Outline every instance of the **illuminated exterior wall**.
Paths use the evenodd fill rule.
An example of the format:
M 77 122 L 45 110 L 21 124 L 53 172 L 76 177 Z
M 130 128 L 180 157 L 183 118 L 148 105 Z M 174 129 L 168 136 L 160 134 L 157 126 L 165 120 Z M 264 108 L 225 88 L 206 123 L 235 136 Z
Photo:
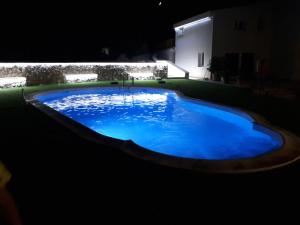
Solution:
M 194 21 L 204 19 L 204 21 L 187 27 L 183 26 L 183 30 L 180 29 L 176 31 L 176 39 L 175 60 L 175 64 L 180 67 L 189 72 L 189 78 L 203 79 L 204 77 L 209 75 L 207 68 L 210 62 L 212 56 L 213 30 L 213 17 L 209 20 L 205 19 L 212 15 L 210 13 L 206 13 L 201 15 L 182 22 L 175 25 L 175 27 L 179 27 L 185 24 L 188 24 Z M 204 53 L 204 65 L 199 68 L 199 54 Z
M 223 57 L 227 54 L 238 54 L 239 58 L 244 53 L 249 54 L 253 54 L 254 58 L 254 64 L 259 59 L 266 59 L 270 62 L 271 58 L 272 20 L 272 10 L 269 4 L 254 4 L 254 5 L 211 11 L 178 23 L 174 25 L 176 33 L 176 43 L 175 64 L 190 72 L 190 77 L 199 79 L 210 78 L 210 72 L 206 69 L 212 57 Z M 185 24 L 190 24 L 202 18 L 208 17 L 212 20 L 188 27 L 183 29 L 183 35 L 180 35 L 181 30 L 179 28 Z M 204 52 L 204 67 L 198 67 L 199 53 Z M 237 24 L 242 23 L 245 29 L 237 29 Z M 258 29 L 258 23 L 262 19 L 262 28 Z
M 269 65 L 272 79 L 300 80 L 300 28 L 299 24 L 300 18 L 300 5 L 299 1 L 288 1 L 283 4 L 279 1 L 272 4 L 264 3 L 253 4 L 246 6 L 217 10 L 200 15 L 181 22 L 174 25 L 176 32 L 176 46 L 175 61 L 177 65 L 190 72 L 190 77 L 200 79 L 208 77 L 206 67 L 201 67 L 197 67 L 198 59 L 198 53 L 204 50 L 205 56 L 205 66 L 209 63 L 211 57 L 223 57 L 227 54 L 239 55 L 239 74 L 242 75 L 241 68 L 243 54 L 249 54 L 253 56 L 254 65 L 253 71 L 255 71 L 257 60 L 266 59 Z M 178 27 L 190 24 L 202 18 L 211 17 L 212 21 L 191 26 L 183 30 L 183 35 L 180 35 L 181 31 Z

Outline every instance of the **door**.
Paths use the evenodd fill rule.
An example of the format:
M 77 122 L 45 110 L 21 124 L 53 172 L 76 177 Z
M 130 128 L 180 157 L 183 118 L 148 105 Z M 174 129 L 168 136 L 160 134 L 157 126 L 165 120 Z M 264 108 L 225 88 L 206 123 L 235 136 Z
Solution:
M 240 67 L 241 74 L 241 78 L 247 80 L 253 80 L 255 77 L 255 60 L 254 53 L 242 53 L 241 56 L 241 69 Z

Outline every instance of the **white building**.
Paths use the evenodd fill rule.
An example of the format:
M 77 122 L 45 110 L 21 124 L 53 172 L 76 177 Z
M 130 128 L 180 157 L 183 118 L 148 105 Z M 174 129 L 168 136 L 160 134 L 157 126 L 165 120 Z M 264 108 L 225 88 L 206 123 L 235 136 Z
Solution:
M 286 6 L 290 8 L 281 9 L 281 6 L 276 6 L 268 4 L 256 4 L 246 6 L 210 11 L 178 23 L 174 25 L 176 36 L 175 64 L 189 72 L 189 77 L 193 79 L 199 79 L 210 78 L 210 73 L 207 69 L 211 61 L 212 57 L 225 57 L 230 59 L 232 65 L 243 79 L 253 78 L 256 67 L 257 60 L 266 59 L 270 65 L 270 69 L 273 75 L 279 77 L 288 77 L 294 79 L 300 78 L 300 73 L 299 64 L 296 62 L 299 57 L 295 50 L 300 43 L 281 47 L 279 45 L 288 42 L 287 34 L 292 31 L 294 35 L 289 34 L 295 42 L 300 39 L 299 34 L 299 26 L 294 26 L 292 21 L 297 19 L 299 14 L 295 13 L 292 17 L 290 11 L 297 6 Z M 289 60 L 284 66 L 278 62 L 282 56 L 277 50 L 283 50 L 287 55 L 290 48 L 296 54 L 288 56 Z M 299 20 L 293 22 L 298 24 Z M 289 29 L 293 26 L 295 30 Z M 287 21 L 288 25 L 284 25 Z M 283 30 L 281 26 L 285 26 Z M 281 14 L 279 18 L 278 13 Z
M 175 25 L 176 36 L 175 43 L 175 64 L 180 67 L 188 71 L 190 78 L 204 78 L 207 72 L 207 66 L 212 56 L 213 36 L 213 31 L 214 23 L 213 17 L 211 12 L 208 12 L 189 19 L 176 24 Z

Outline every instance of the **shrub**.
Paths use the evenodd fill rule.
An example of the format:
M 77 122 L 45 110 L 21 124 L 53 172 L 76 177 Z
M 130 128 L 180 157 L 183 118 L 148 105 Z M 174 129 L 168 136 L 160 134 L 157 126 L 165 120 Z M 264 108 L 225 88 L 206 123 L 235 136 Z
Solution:
M 27 77 L 26 85 L 29 86 L 43 84 L 55 84 L 64 83 L 65 79 L 63 75 L 62 68 L 61 66 L 52 66 L 48 67 L 44 66 L 27 66 L 24 71 L 24 76 Z
M 99 81 L 108 80 L 123 80 L 123 79 L 127 80 L 129 79 L 129 75 L 125 70 L 125 66 L 96 66 L 95 69 L 95 73 L 99 74 L 98 75 L 98 79 Z
M 156 78 L 165 79 L 167 78 L 168 72 L 168 67 L 166 66 L 162 66 L 164 67 L 155 67 L 153 71 L 153 73 Z
M 212 57 L 211 61 L 210 62 L 209 66 L 207 70 L 210 71 L 214 78 L 212 79 L 219 81 L 224 74 L 225 68 L 224 62 L 224 58 L 220 57 Z

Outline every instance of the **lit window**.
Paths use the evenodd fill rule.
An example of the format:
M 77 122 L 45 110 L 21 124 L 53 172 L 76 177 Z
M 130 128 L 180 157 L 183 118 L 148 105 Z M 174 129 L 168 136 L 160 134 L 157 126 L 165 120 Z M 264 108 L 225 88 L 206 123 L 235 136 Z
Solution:
M 177 36 L 180 37 L 184 36 L 184 28 L 183 27 L 177 30 Z
M 200 52 L 202 53 L 198 53 L 198 67 L 204 67 L 204 52 Z

